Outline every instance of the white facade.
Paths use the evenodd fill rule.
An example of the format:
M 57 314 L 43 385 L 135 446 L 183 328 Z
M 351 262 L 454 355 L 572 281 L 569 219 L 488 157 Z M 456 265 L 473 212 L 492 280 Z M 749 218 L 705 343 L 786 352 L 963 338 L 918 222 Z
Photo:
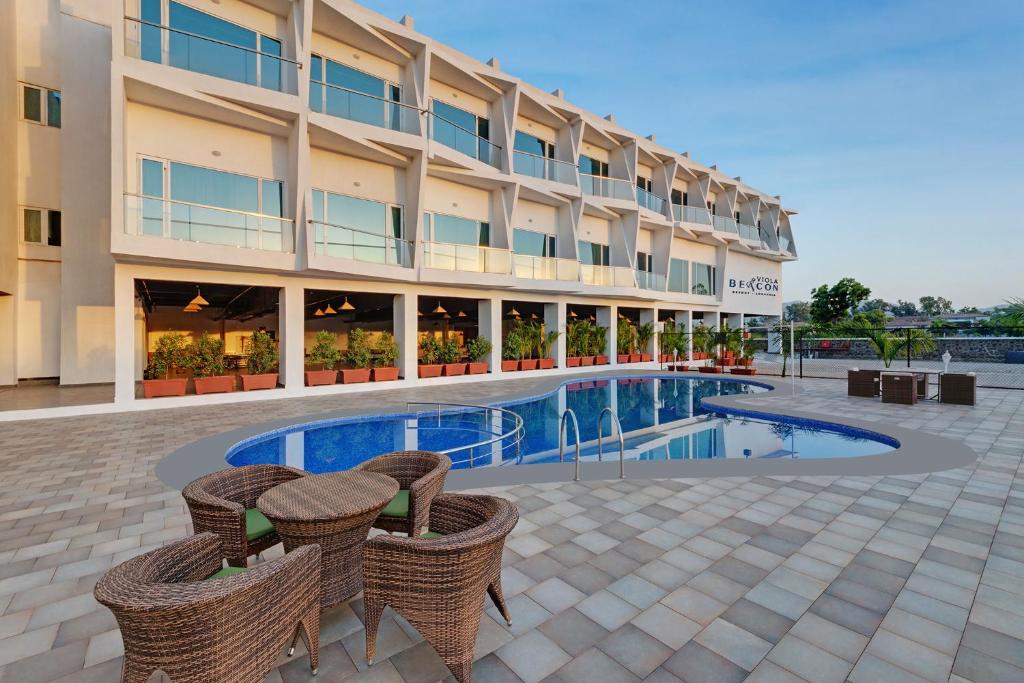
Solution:
M 394 322 L 404 377 L 414 378 L 418 299 L 459 296 L 478 300 L 480 334 L 499 340 L 503 301 L 542 302 L 548 326 L 565 326 L 567 305 L 599 306 L 599 317 L 614 322 L 617 308 L 641 309 L 644 320 L 660 320 L 659 309 L 689 321 L 696 312 L 730 319 L 782 313 L 781 263 L 797 258 L 788 210 L 776 198 L 569 103 L 561 93 L 546 93 L 502 71 L 496 61 L 482 64 L 415 31 L 409 18 L 399 23 L 343 0 L 18 0 L 0 5 L 0 80 L 12 97 L 0 99 L 0 146 L 17 150 L 17 167 L 0 170 L 0 386 L 42 376 L 70 384 L 116 381 L 118 400 L 133 400 L 147 344 L 139 318 L 136 282 L 141 279 L 278 287 L 283 384 L 301 387 L 305 340 L 304 292 L 312 289 L 394 294 Z M 63 109 L 60 128 L 25 119 L 23 84 L 60 92 Z M 26 208 L 62 212 L 60 247 L 30 240 L 23 225 Z M 371 200 L 385 218 L 369 249 L 356 248 L 363 239 L 357 200 Z M 236 198 L 216 195 L 219 181 L 230 176 L 240 186 L 259 188 L 256 210 L 232 208 Z M 714 268 L 710 291 L 697 287 L 697 264 Z M 515 250 L 517 236 L 545 245 L 543 254 Z M 222 20 L 233 24 L 212 40 L 202 26 Z M 451 237 L 471 223 L 480 241 Z M 516 142 L 517 131 L 543 152 L 535 154 Z M 186 191 L 174 178 L 194 178 Z M 495 350 L 490 371 L 500 374 Z

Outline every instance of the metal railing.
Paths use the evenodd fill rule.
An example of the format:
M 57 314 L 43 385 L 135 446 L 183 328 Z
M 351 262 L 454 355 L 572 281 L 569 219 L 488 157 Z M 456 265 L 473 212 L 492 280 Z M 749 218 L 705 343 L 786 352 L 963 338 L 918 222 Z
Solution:
M 501 166 L 501 147 L 465 128 L 429 110 L 429 138 L 500 170 Z
M 738 232 L 737 222 L 733 217 L 714 215 L 712 218 L 714 229 L 718 231 L 727 232 L 735 234 Z
M 665 210 L 666 200 L 650 191 L 637 187 L 637 199 L 638 205 L 656 213 L 664 214 Z
M 416 134 L 420 132 L 419 118 L 425 111 L 413 106 L 378 96 L 368 94 L 322 81 L 310 81 L 310 107 L 313 111 L 392 130 Z
M 763 226 L 758 228 L 759 239 L 763 248 L 772 251 L 779 251 L 779 246 L 778 239 L 773 229 Z
M 779 246 L 780 250 L 788 253 L 792 253 L 790 240 L 786 237 L 780 235 L 778 239 L 779 241 Z
M 517 254 L 513 254 L 513 272 L 516 277 L 521 278 L 539 280 L 578 281 L 580 276 L 580 263 L 574 259 L 568 259 Z
M 152 236 L 199 243 L 290 253 L 294 252 L 294 232 L 292 219 L 238 210 L 140 195 L 125 194 L 125 206 L 124 229 L 127 234 Z
M 127 56 L 291 94 L 297 93 L 297 71 L 302 65 L 297 61 L 275 54 L 125 15 L 125 51 Z
M 470 404 L 439 402 L 423 402 L 413 401 L 406 404 L 407 409 L 416 406 L 431 406 L 430 410 L 418 411 L 409 419 L 414 420 L 416 429 L 421 429 L 421 420 L 432 416 L 436 417 L 435 428 L 444 429 L 442 418 L 447 416 L 469 414 L 473 411 L 479 411 L 481 419 L 480 433 L 494 436 L 469 444 L 436 451 L 449 456 L 453 463 L 468 462 L 470 467 L 476 466 L 476 457 L 483 449 L 486 454 L 493 454 L 493 446 L 500 443 L 500 450 L 503 454 L 505 449 L 514 446 L 516 451 L 516 459 L 520 457 L 520 446 L 525 434 L 523 417 L 514 412 L 503 408 Z M 468 460 L 462 460 L 452 456 L 464 453 L 468 454 Z M 511 444 L 505 443 L 508 438 L 512 440 Z
M 708 209 L 701 207 L 688 206 L 673 204 L 672 207 L 674 219 L 678 221 L 696 224 L 709 225 L 712 223 L 710 213 Z
M 587 285 L 617 287 L 636 287 L 635 273 L 632 268 L 625 267 L 581 264 L 582 281 Z
M 743 223 L 738 223 L 738 234 L 743 239 L 754 241 L 760 241 L 759 229 L 755 226 L 748 225 Z
M 308 223 L 314 227 L 315 254 L 341 258 L 345 258 L 370 263 L 411 267 L 412 263 L 413 246 L 410 241 L 379 233 L 373 233 L 352 227 L 311 220 Z
M 567 408 L 562 414 L 560 419 L 559 434 L 559 463 L 564 462 L 564 454 L 567 418 L 571 417 L 575 435 L 575 465 L 574 480 L 579 482 L 580 476 L 580 465 L 581 445 L 580 447 L 581 436 L 576 415 L 572 409 Z
M 581 189 L 584 194 L 603 197 L 630 201 L 634 200 L 634 185 L 627 181 L 620 179 L 593 175 L 580 172 L 579 176 Z
M 642 270 L 636 270 L 636 283 L 639 288 L 658 291 L 665 291 L 667 282 L 665 276 L 661 274 Z
M 574 164 L 518 150 L 513 150 L 513 169 L 514 173 L 576 186 L 578 182 L 577 176 L 578 168 Z
M 480 273 L 507 274 L 511 273 L 511 252 L 507 249 L 442 242 L 424 242 L 424 267 L 443 270 Z
M 619 457 L 620 471 L 619 478 L 625 478 L 624 467 L 624 457 L 625 453 L 623 432 L 621 424 L 615 413 L 609 406 L 602 410 L 597 421 L 597 432 L 598 440 L 597 445 L 599 462 L 603 460 L 603 438 L 602 425 L 605 414 L 609 414 L 611 421 L 611 425 L 614 427 L 618 437 L 619 449 Z

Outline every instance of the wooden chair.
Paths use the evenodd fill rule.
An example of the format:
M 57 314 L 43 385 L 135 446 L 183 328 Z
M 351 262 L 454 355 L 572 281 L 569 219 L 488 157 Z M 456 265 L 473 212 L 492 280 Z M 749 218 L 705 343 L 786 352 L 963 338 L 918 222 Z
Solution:
M 972 374 L 948 373 L 942 373 L 939 378 L 940 390 L 939 399 L 941 403 L 972 406 L 976 405 L 976 376 Z

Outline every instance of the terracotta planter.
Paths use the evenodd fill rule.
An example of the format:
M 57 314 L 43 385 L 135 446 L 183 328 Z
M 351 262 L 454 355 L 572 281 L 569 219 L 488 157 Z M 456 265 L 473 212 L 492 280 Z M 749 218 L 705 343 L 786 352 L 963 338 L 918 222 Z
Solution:
M 718 363 L 720 365 L 726 367 L 734 366 L 736 363 L 736 359 L 729 357 L 719 358 Z
M 750 367 L 753 365 L 753 358 L 740 358 L 737 362 L 739 366 Z
M 372 369 L 372 381 L 376 382 L 387 381 L 394 381 L 398 379 L 399 371 L 397 367 L 380 367 Z
M 554 368 L 555 363 L 554 359 L 550 358 L 543 358 L 539 360 L 539 369 L 543 370 L 552 369 Z
M 333 370 L 307 370 L 305 373 L 305 380 L 306 386 L 334 385 L 337 381 L 337 371 Z
M 667 354 L 660 354 L 659 357 L 659 362 L 662 363 L 672 362 L 673 358 L 671 355 Z
M 736 375 L 744 375 L 751 376 L 756 374 L 757 372 L 756 368 L 750 367 L 735 367 L 731 369 L 731 374 Z
M 367 368 L 360 368 L 358 369 L 344 369 L 340 370 L 341 382 L 343 384 L 365 383 L 370 381 L 371 369 Z
M 466 368 L 466 363 L 454 363 L 452 364 L 445 364 L 443 367 L 443 376 L 461 376 L 465 374 Z
M 634 363 L 641 362 L 642 358 L 642 354 L 630 354 L 629 357 L 629 361 L 630 363 Z
M 581 366 L 590 366 L 594 365 L 595 357 L 591 356 L 585 356 L 580 358 Z
M 418 376 L 421 378 L 432 378 L 441 376 L 441 373 L 444 366 L 437 364 L 435 365 L 419 365 L 418 370 Z
M 513 372 L 519 370 L 519 361 L 515 360 L 503 360 L 501 363 L 501 368 L 502 372 Z
M 155 379 L 143 380 L 143 389 L 145 398 L 153 398 L 171 396 L 184 396 L 187 388 L 187 378 L 178 378 L 174 379 Z
M 626 364 L 630 362 L 630 354 L 617 354 L 617 364 Z
M 609 356 L 599 355 L 595 357 L 595 365 L 607 365 L 609 362 Z
M 652 360 L 652 355 L 650 354 L 641 354 L 641 362 L 651 362 Z
M 524 371 L 535 370 L 538 368 L 538 359 L 524 359 L 519 361 L 519 369 Z
M 233 392 L 235 388 L 235 375 L 223 375 L 225 376 L 201 377 L 194 378 L 195 391 L 197 395 L 201 395 L 213 393 L 224 393 Z
M 581 363 L 581 357 L 567 357 L 566 362 L 567 367 L 578 367 Z
M 720 366 L 702 366 L 698 369 L 701 373 L 710 374 L 722 374 L 724 369 Z
M 676 365 L 675 367 L 675 371 L 680 372 L 688 372 L 692 369 L 687 365 L 683 364 L 684 365 Z
M 273 389 L 277 387 L 278 377 L 278 373 L 267 373 L 265 374 L 257 374 L 241 375 L 242 387 L 243 391 Z
M 488 370 L 488 362 L 470 361 L 472 362 L 467 363 L 466 372 L 471 375 L 486 374 Z

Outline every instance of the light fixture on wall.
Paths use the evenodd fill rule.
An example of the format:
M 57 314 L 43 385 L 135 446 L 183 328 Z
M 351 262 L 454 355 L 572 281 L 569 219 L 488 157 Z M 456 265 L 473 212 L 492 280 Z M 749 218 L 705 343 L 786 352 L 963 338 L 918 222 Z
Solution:
M 190 301 L 189 306 L 197 306 L 195 307 L 207 306 L 210 304 L 206 299 L 202 297 L 201 292 L 197 285 L 197 295 Z
M 337 314 L 337 312 L 329 303 L 326 307 L 323 312 L 326 315 L 333 315 Z
M 347 296 L 346 296 L 343 304 L 340 306 L 340 310 L 345 311 L 352 311 L 356 310 L 354 306 L 349 302 Z
M 323 317 L 325 314 L 323 310 L 318 307 L 315 312 L 313 316 L 319 317 Z
M 442 307 L 440 301 L 438 301 L 438 305 L 437 306 L 432 312 L 433 314 L 442 315 L 448 312 Z

